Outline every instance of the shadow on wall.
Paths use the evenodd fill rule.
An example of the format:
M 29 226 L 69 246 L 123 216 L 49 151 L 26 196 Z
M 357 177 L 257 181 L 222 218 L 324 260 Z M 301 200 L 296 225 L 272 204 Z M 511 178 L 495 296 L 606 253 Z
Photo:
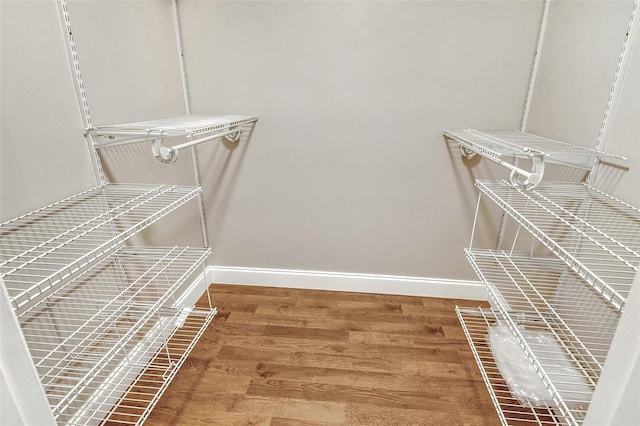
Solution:
M 594 184 L 595 187 L 607 193 L 614 193 L 624 176 L 630 169 L 630 167 L 620 164 L 609 162 L 601 161 Z
M 242 125 L 243 132 L 237 141 L 231 142 L 223 138 L 221 143 L 205 146 L 198 152 L 198 156 L 203 193 L 203 199 L 209 237 L 211 242 L 215 241 L 224 225 L 225 219 L 230 203 L 230 198 L 234 191 L 255 127 L 256 123 Z
M 243 131 L 241 137 L 235 142 L 222 138 L 210 141 L 196 146 L 200 179 L 210 243 L 220 230 L 228 205 L 230 195 L 233 191 L 255 124 L 242 125 Z M 176 162 L 172 164 L 163 164 L 154 157 L 151 147 L 151 141 L 110 147 L 98 150 L 107 181 L 111 183 L 176 185 L 191 186 L 196 185 L 191 152 L 187 149 L 181 151 Z M 202 246 L 202 234 L 200 225 L 198 201 L 192 201 L 171 220 L 170 226 L 164 220 L 145 229 L 135 239 L 136 244 L 153 245 L 173 245 L 177 243 L 192 246 Z M 170 146 L 185 142 L 185 138 L 172 138 Z

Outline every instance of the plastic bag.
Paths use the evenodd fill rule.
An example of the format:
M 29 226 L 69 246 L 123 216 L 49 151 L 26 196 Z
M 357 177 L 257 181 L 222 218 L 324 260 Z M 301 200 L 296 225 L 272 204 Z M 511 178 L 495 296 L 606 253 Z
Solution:
M 489 328 L 488 337 L 493 356 L 503 378 L 507 384 L 512 394 L 521 404 L 542 407 L 555 407 L 551 394 L 538 375 L 535 368 L 519 344 L 516 338 L 506 325 L 497 324 Z M 522 330 L 520 332 L 541 365 L 547 376 L 557 389 L 558 393 L 568 407 L 573 408 L 582 407 L 590 400 L 592 389 L 580 371 L 578 371 L 553 335 L 547 332 L 534 332 Z

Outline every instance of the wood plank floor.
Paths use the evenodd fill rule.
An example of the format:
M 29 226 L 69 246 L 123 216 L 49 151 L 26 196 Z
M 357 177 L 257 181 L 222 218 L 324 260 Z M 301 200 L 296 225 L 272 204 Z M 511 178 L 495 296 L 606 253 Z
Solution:
M 485 303 L 443 299 L 214 284 L 209 289 L 219 313 L 149 417 L 147 424 L 158 425 L 498 425 L 498 419 L 454 311 L 454 305 L 477 306 Z

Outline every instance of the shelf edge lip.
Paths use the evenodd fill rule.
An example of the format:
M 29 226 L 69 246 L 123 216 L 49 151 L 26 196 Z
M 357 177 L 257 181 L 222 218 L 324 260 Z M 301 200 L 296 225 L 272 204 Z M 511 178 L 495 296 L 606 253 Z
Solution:
M 470 144 L 474 145 L 479 143 L 466 138 L 459 133 L 472 131 L 488 135 L 492 132 L 516 132 L 528 137 L 537 138 L 552 143 L 556 143 L 566 147 L 574 148 L 575 152 L 565 153 L 550 153 L 540 150 L 520 145 L 516 142 L 505 139 L 502 141 L 516 146 L 513 150 L 509 150 L 505 149 L 503 152 L 488 148 L 499 156 L 508 155 L 520 155 L 524 157 L 529 157 L 529 150 L 539 153 L 545 156 L 549 162 L 552 162 L 554 155 L 560 156 L 573 155 L 577 155 L 583 157 L 612 158 L 627 161 L 627 157 L 617 154 L 598 151 L 594 149 L 573 144 L 554 139 L 548 138 L 531 133 L 514 130 L 484 130 L 484 131 L 472 129 L 444 129 L 443 134 L 447 137 L 467 146 Z M 570 162 L 563 161 L 563 164 L 571 165 Z
M 124 136 L 152 138 L 150 137 L 161 138 L 187 136 L 192 136 L 212 132 L 230 127 L 234 127 L 257 122 L 259 116 L 255 115 L 210 115 L 192 114 L 152 120 L 99 126 L 96 126 L 89 130 L 96 136 L 102 137 L 117 136 L 117 135 Z M 194 125 L 190 127 L 185 124 L 172 124 L 170 120 L 182 120 L 193 116 Z M 210 118 L 210 124 L 201 122 L 206 118 Z M 220 118 L 219 122 L 214 120 Z M 224 120 L 225 117 L 230 119 Z

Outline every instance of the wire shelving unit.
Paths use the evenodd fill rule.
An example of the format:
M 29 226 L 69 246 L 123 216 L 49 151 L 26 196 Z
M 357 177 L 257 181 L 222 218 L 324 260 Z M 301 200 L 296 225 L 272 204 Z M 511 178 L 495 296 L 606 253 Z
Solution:
M 137 248 L 125 247 L 97 267 L 82 274 L 51 294 L 46 301 L 25 311 L 18 319 L 55 418 L 60 423 L 84 424 L 102 420 L 107 412 L 118 413 L 110 408 L 122 399 L 118 406 L 123 409 L 127 407 L 125 391 L 132 394 L 131 381 L 139 376 L 144 368 L 160 369 L 164 365 L 160 378 L 169 376 L 189 347 L 184 344 L 186 336 L 200 332 L 215 314 L 214 310 L 195 313 L 176 304 L 174 292 L 203 264 L 211 249 L 178 248 Z M 158 392 L 164 385 L 165 379 L 156 382 L 153 388 Z M 184 337 L 169 344 L 169 337 L 175 333 Z M 190 327 L 177 332 L 188 319 Z M 151 394 L 153 389 L 146 385 L 145 392 Z M 158 361 L 152 366 L 147 366 L 150 360 Z M 184 348 L 183 352 L 175 352 L 179 348 Z
M 0 225 L 0 270 L 12 303 L 18 312 L 31 304 L 75 274 L 106 258 L 124 244 L 125 240 L 200 194 L 200 188 L 162 185 L 138 185 L 108 184 L 84 192 L 4 223 Z
M 95 142 L 94 147 L 98 149 L 133 143 L 148 142 L 152 143 L 152 153 L 161 163 L 170 164 L 176 161 L 180 150 L 223 137 L 232 142 L 237 141 L 247 125 L 253 125 L 257 120 L 257 116 L 239 115 L 218 115 L 191 114 L 175 117 L 96 127 L 88 130 L 93 134 Z M 172 146 L 164 146 L 165 140 Z
M 512 130 L 481 131 L 470 129 L 464 130 L 444 130 L 445 139 L 449 139 L 459 143 L 464 156 L 470 158 L 478 154 L 511 170 L 510 181 L 515 186 L 530 188 L 537 186 L 543 178 L 545 163 L 558 164 L 588 170 L 592 169 L 595 159 L 606 158 L 626 159 L 624 157 L 536 135 L 521 131 Z M 526 170 L 518 164 L 517 159 L 531 160 L 531 170 Z
M 543 183 L 532 189 L 517 187 L 505 181 L 476 181 L 480 194 L 498 205 L 518 226 L 511 251 L 471 248 L 465 250 L 466 257 L 487 290 L 492 307 L 488 310 L 457 308 L 458 315 L 501 420 L 505 424 L 547 424 L 580 425 L 584 420 L 635 276 L 640 265 L 640 210 L 585 184 L 560 182 Z M 548 397 L 540 403 L 513 397 L 514 390 L 502 376 L 501 364 L 496 359 L 489 336 L 499 328 L 507 331 L 524 364 L 531 368 Z M 539 246 L 532 244 L 528 252 L 516 251 L 520 228 L 524 229 Z
M 542 184 L 531 191 L 514 187 L 505 181 L 477 181 L 476 185 L 484 195 L 493 201 L 570 268 L 615 308 L 622 311 L 634 278 L 640 264 L 640 210 L 585 184 L 556 182 Z
M 0 271 L 19 325 L 55 421 L 61 424 L 142 424 L 216 313 L 207 294 L 208 306 L 195 309 L 184 305 L 177 297 L 202 266 L 211 252 L 211 248 L 167 247 L 154 248 L 130 246 L 127 239 L 200 195 L 201 188 L 170 185 L 105 184 L 36 210 L 0 225 Z

